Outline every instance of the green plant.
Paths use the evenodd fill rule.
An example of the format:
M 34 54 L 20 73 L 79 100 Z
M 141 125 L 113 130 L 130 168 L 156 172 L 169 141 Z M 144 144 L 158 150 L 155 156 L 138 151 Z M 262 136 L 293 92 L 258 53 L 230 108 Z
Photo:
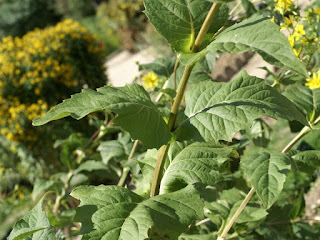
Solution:
M 142 0 L 109 0 L 111 1 L 101 3 L 97 9 L 97 18 L 101 26 L 105 27 L 107 26 L 108 35 L 119 34 L 122 41 L 122 46 L 130 51 L 134 51 L 136 43 L 142 40 L 140 34 L 145 29 L 146 25 L 146 19 L 144 14 L 142 14 L 143 5 Z
M 110 147 L 106 154 L 105 165 L 118 156 L 128 155 L 128 161 L 123 162 L 123 170 L 118 186 L 80 186 L 71 191 L 71 196 L 81 201 L 73 220 L 82 224 L 79 234 L 85 239 L 284 239 L 315 239 L 320 235 L 319 223 L 312 228 L 303 215 L 304 203 L 303 194 L 313 180 L 312 176 L 320 164 L 320 149 L 306 150 L 301 147 L 293 149 L 303 137 L 317 131 L 320 118 L 320 89 L 310 89 L 304 85 L 309 76 L 305 64 L 298 59 L 288 41 L 276 24 L 266 17 L 254 15 L 238 23 L 228 22 L 228 8 L 224 0 L 214 1 L 210 0 L 180 1 L 145 0 L 145 13 L 158 32 L 166 38 L 178 55 L 177 60 L 166 58 L 158 59 L 151 64 L 141 65 L 141 69 L 151 72 L 144 80 L 152 89 L 150 95 L 141 85 L 133 84 L 118 88 L 107 86 L 94 90 L 86 89 L 53 108 L 45 115 L 32 121 L 37 126 L 69 116 L 80 119 L 92 112 L 99 111 L 115 114 L 115 118 L 110 121 L 129 133 L 131 138 L 135 140 L 134 144 L 120 136 L 118 140 L 103 144 Z M 271 87 L 264 80 L 248 75 L 244 70 L 229 83 L 215 82 L 210 76 L 214 69 L 215 52 L 237 53 L 253 50 L 262 56 L 264 60 L 285 71 L 292 82 L 288 84 L 279 81 Z M 49 238 L 54 233 L 39 204 L 14 227 L 8 239 L 41 234 Z M 300 131 L 289 143 L 280 143 L 289 134 L 284 126 L 289 121 L 295 123 Z M 279 119 L 279 126 L 270 127 L 261 116 Z M 140 141 L 147 150 L 145 154 L 133 155 Z M 167 81 L 160 87 L 156 74 Z M 242 139 L 234 138 L 234 134 L 241 130 Z M 125 182 L 130 171 L 132 182 Z M 122 187 L 125 183 L 136 189 Z M 97 137 L 104 135 L 102 127 Z
M 22 36 L 29 31 L 33 30 L 35 28 L 43 28 L 49 25 L 53 25 L 60 20 L 60 16 L 54 12 L 53 6 L 54 2 L 53 0 L 19 0 L 15 1 L 9 0 L 0 0 L 0 38 L 2 38 L 9 35 L 14 36 Z
M 54 3 L 54 8 L 56 12 L 63 16 L 65 18 L 71 18 L 77 20 L 79 20 L 84 17 L 91 16 L 95 14 L 95 7 L 92 0 L 84 0 L 80 1 L 74 0 L 66 0 L 68 1 L 62 0 L 56 0 Z

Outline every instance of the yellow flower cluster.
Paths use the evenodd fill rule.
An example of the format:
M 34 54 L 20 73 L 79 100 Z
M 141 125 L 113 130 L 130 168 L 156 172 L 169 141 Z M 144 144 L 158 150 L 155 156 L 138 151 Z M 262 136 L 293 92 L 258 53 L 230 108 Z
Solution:
M 79 59 L 74 59 L 72 48 L 78 44 L 86 48 L 84 51 L 94 56 L 102 57 L 103 53 L 103 46 L 99 44 L 95 36 L 88 33 L 87 29 L 71 19 L 67 19 L 53 27 L 49 27 L 44 29 L 36 29 L 19 38 L 10 36 L 3 38 L 0 45 L 0 135 L 5 136 L 8 140 L 21 141 L 34 141 L 36 137 L 26 133 L 28 127 L 31 134 L 31 120 L 44 114 L 48 109 L 49 105 L 54 105 L 61 101 L 62 97 L 70 95 L 73 92 L 80 90 L 81 86 L 78 67 L 74 62 Z
M 275 9 L 282 14 L 283 14 L 292 6 L 292 2 L 294 2 L 294 0 L 274 0 L 276 3 Z

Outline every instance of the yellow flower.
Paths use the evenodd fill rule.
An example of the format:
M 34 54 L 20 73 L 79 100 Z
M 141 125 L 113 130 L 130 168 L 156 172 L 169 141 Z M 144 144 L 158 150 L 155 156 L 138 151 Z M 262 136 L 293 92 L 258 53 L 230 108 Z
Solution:
M 288 41 L 289 41 L 291 47 L 293 48 L 294 44 L 294 36 L 293 35 L 289 35 L 288 37 Z
M 295 40 L 299 40 L 301 36 L 305 35 L 306 33 L 302 24 L 298 24 L 295 28 L 295 31 L 293 35 L 295 39 Z
M 315 73 L 314 72 L 312 78 L 310 78 L 306 79 L 307 83 L 305 85 L 309 87 L 311 89 L 313 89 L 320 88 L 320 70 L 317 74 Z
M 292 2 L 295 0 L 274 0 L 277 4 L 276 3 L 275 9 L 282 14 L 288 10 L 292 4 Z
M 157 76 L 154 72 L 150 72 L 142 78 L 143 84 L 146 88 L 152 88 L 158 86 L 158 82 L 159 80 Z
M 291 27 L 292 27 L 295 21 L 292 15 L 289 15 L 289 17 L 284 17 L 284 22 L 281 27 L 281 30 Z
M 295 49 L 293 49 L 294 54 L 298 57 L 299 57 L 299 55 L 301 52 L 301 48 L 299 48 L 298 51 Z
M 314 10 L 315 13 L 320 15 L 320 8 L 315 7 Z

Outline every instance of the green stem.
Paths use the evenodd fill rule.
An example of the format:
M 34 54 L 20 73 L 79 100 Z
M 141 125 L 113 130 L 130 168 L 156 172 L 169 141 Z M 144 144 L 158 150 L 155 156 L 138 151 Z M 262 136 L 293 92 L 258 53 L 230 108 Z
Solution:
M 228 223 L 225 227 L 222 233 L 218 238 L 217 240 L 223 240 L 224 238 L 227 234 L 236 220 L 251 198 L 254 194 L 256 189 L 252 188 L 251 189 L 239 207 L 232 217 Z
M 198 52 L 203 41 L 210 27 L 214 17 L 217 13 L 221 5 L 221 3 L 213 3 L 213 4 L 206 17 L 206 18 L 203 23 L 195 41 L 193 46 L 191 47 L 191 51 L 194 52 Z
M 185 91 L 190 75 L 195 64 L 190 64 L 185 67 L 183 75 L 180 81 L 176 96 L 171 110 L 168 122 L 168 127 L 171 132 L 174 127 L 176 119 Z M 164 166 L 165 159 L 169 148 L 169 144 L 162 146 L 159 150 L 155 168 L 150 194 L 150 197 L 152 197 L 159 194 L 159 190 L 161 178 L 162 171 Z M 203 23 L 201 28 L 198 34 L 194 44 L 191 48 L 191 52 L 196 52 L 199 50 L 203 40 L 211 24 L 214 17 L 217 13 L 221 5 L 220 3 L 213 3 L 211 8 L 208 13 L 206 18 Z
M 124 183 L 130 170 L 130 168 L 129 167 L 125 167 L 122 172 L 121 178 L 120 179 L 117 185 L 118 186 L 123 186 Z M 135 152 L 137 148 L 139 140 L 135 140 L 135 141 L 132 148 L 128 158 L 128 161 L 132 159 Z
M 237 218 L 240 214 L 251 198 L 254 194 L 255 192 L 255 188 L 254 190 L 253 186 L 238 209 L 224 229 L 222 233 L 218 238 L 217 240 L 224 240 L 225 237 L 233 225 Z M 304 127 L 294 139 L 282 150 L 282 153 L 287 153 L 300 139 L 311 131 L 311 130 L 308 126 Z M 320 117 L 319 117 L 312 123 L 315 125 L 319 123 L 320 121 Z

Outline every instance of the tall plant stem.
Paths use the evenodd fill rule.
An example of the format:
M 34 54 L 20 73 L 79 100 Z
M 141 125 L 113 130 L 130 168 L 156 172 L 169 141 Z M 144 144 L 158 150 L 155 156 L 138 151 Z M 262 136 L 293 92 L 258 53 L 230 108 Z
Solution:
M 251 189 L 239 207 L 232 217 L 227 225 L 224 229 L 222 233 L 218 238 L 217 240 L 223 240 L 225 236 L 226 236 L 233 224 L 241 213 L 242 211 L 245 207 L 251 198 L 254 194 L 256 189 L 252 188 Z
M 216 16 L 217 13 L 221 5 L 221 3 L 214 3 L 208 13 L 205 20 L 204 21 L 198 34 L 193 46 L 191 47 L 191 51 L 194 52 L 198 52 L 203 41 L 205 36 L 207 33 L 213 20 L 214 16 Z
M 189 78 L 195 63 L 194 64 L 186 65 L 184 72 L 180 81 L 176 96 L 173 104 L 171 110 L 168 122 L 169 131 L 172 131 L 174 127 L 181 102 L 182 101 Z M 162 146 L 159 150 L 155 168 L 150 194 L 150 197 L 152 197 L 159 194 L 159 190 L 162 172 L 166 156 L 169 148 L 169 144 Z M 217 13 L 221 5 L 220 3 L 213 3 L 201 28 L 198 34 L 194 44 L 191 48 L 191 52 L 196 52 L 199 50 L 203 40 L 212 22 L 214 17 Z
M 224 228 L 223 231 L 217 240 L 224 240 L 225 237 L 229 231 L 240 214 L 251 198 L 254 194 L 255 193 L 255 189 L 252 187 L 248 194 L 247 194 L 245 198 L 237 210 L 228 223 Z M 300 139 L 311 131 L 311 130 L 309 127 L 305 126 L 299 133 L 296 137 L 294 137 L 292 141 L 282 150 L 282 153 L 287 153 Z M 318 117 L 313 123 L 314 126 L 320 122 L 320 117 Z
M 120 179 L 118 183 L 118 186 L 123 186 L 124 183 L 130 170 L 130 168 L 129 167 L 125 167 L 122 172 L 121 178 Z M 139 140 L 135 140 L 135 141 L 132 148 L 128 158 L 128 161 L 132 159 L 138 145 Z

